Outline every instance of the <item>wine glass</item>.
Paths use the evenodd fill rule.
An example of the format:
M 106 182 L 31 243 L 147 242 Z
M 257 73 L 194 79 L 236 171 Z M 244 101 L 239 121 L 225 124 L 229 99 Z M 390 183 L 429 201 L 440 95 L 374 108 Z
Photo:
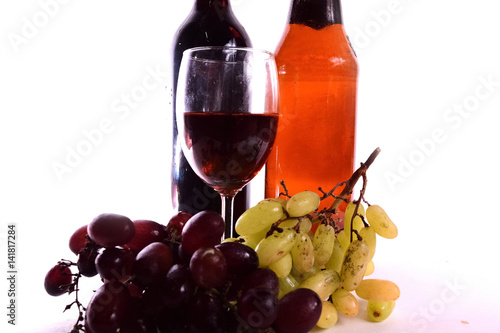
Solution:
M 221 195 L 222 203 L 221 212 L 226 224 L 224 238 L 235 237 L 233 214 L 233 205 L 234 197 L 260 170 L 266 162 L 275 140 L 278 121 L 278 102 L 277 71 L 274 55 L 267 51 L 250 48 L 228 47 L 198 47 L 184 51 L 179 73 L 176 102 L 177 122 L 182 149 L 189 163 L 198 176 Z

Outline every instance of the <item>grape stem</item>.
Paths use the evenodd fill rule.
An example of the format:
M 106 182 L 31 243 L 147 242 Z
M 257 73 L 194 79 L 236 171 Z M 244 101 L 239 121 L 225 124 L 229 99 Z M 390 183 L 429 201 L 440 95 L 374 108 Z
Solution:
M 76 304 L 79 313 L 78 316 L 77 320 L 73 327 L 73 328 L 70 333 L 77 333 L 81 332 L 83 328 L 83 324 L 80 322 L 83 322 L 84 318 L 85 307 L 83 305 L 79 300 L 78 296 L 79 290 L 78 286 L 79 280 L 81 276 L 81 273 L 78 273 L 75 278 L 74 281 L 75 301 L 67 306 L 65 310 L 65 311 L 70 308 L 73 304 Z
M 345 181 L 345 186 L 339 196 L 335 200 L 330 207 L 330 210 L 335 210 L 343 201 L 347 199 L 348 196 L 352 194 L 352 191 L 359 178 L 362 177 L 366 180 L 366 172 L 371 165 L 379 154 L 381 149 L 377 147 L 371 154 L 365 162 L 361 164 L 359 168 L 353 173 L 349 180 Z
M 367 224 L 362 215 L 358 213 L 359 207 L 362 200 L 364 200 L 364 196 L 366 189 L 367 180 L 366 173 L 362 174 L 363 183 L 362 188 L 360 191 L 360 195 L 358 199 L 352 202 L 355 204 L 355 208 L 352 217 L 351 215 L 350 225 L 350 229 L 351 231 L 349 236 L 350 238 L 350 242 L 354 241 L 353 240 L 353 233 L 355 233 L 359 240 L 362 240 L 362 238 L 359 234 L 357 230 L 354 229 L 354 221 L 355 217 L 359 216 L 362 220 L 365 226 Z
M 320 199 L 323 200 L 327 198 L 330 197 L 336 198 L 334 199 L 345 200 L 339 197 L 341 196 L 337 196 L 332 193 L 338 188 L 338 187 L 346 185 L 347 181 L 345 181 L 340 183 L 339 183 L 332 189 L 327 193 L 320 187 L 318 189 L 323 195 L 324 196 Z
M 73 274 L 74 278 L 72 282 L 69 286 L 68 294 L 75 293 L 75 300 L 71 303 L 66 306 L 63 312 L 70 309 L 75 303 L 79 312 L 77 320 L 74 325 L 70 333 L 75 333 L 84 332 L 84 328 L 82 323 L 84 319 L 84 313 L 86 309 L 80 301 L 78 296 L 79 292 L 79 280 L 82 276 L 80 272 L 76 273 L 78 274 Z M 69 260 L 61 259 L 58 264 L 68 267 L 73 266 L 77 266 L 77 264 Z
M 353 188 L 359 179 L 362 178 L 363 182 L 362 186 L 358 200 L 353 201 L 355 208 L 350 221 L 350 242 L 354 241 L 353 240 L 353 232 L 359 240 L 363 240 L 362 239 L 357 230 L 354 229 L 354 220 L 356 216 L 360 216 L 362 219 L 364 224 L 366 225 L 366 221 L 364 219 L 362 215 L 358 214 L 359 207 L 362 200 L 366 202 L 364 195 L 366 190 L 367 180 L 366 172 L 380 152 L 380 148 L 377 148 L 369 157 L 365 163 L 362 163 L 360 167 L 355 171 L 351 177 L 347 182 L 343 190 L 338 199 L 336 199 L 331 208 L 336 209 L 333 206 L 339 199 L 339 205 L 343 197 L 351 194 Z
M 362 240 L 362 238 L 358 231 L 354 229 L 350 229 L 352 230 L 351 235 L 350 243 L 351 241 L 351 244 L 353 240 L 352 237 L 352 233 L 355 233 L 358 238 L 358 240 Z
M 280 192 L 278 196 L 278 197 L 282 195 L 288 198 L 292 197 L 290 196 L 287 188 L 286 187 L 284 180 L 282 180 L 281 179 L 280 184 L 283 188 L 284 192 Z

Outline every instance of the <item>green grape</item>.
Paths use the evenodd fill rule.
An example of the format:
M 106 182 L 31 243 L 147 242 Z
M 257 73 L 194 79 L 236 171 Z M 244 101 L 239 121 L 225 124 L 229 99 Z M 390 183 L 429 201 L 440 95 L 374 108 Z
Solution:
M 283 213 L 281 218 L 279 219 L 283 219 L 283 220 L 287 218 L 286 209 L 287 201 L 289 200 L 282 198 L 268 198 L 264 199 L 257 203 L 259 204 L 257 205 L 262 204 L 268 202 L 276 202 L 280 203 L 283 209 Z
M 299 288 L 300 283 L 291 275 L 289 275 L 283 278 L 279 278 L 279 292 L 278 299 L 282 297 L 291 291 L 296 289 Z
M 336 237 L 335 234 L 335 230 L 333 226 L 324 224 L 320 224 L 317 229 L 314 235 L 313 241 L 315 264 L 316 266 L 321 268 L 324 267 L 330 258 L 334 249 L 334 245 Z
M 398 286 L 393 282 L 388 280 L 376 279 L 364 279 L 359 285 L 356 290 L 356 294 L 361 298 L 366 300 L 379 301 L 393 301 L 397 300 L 400 296 L 400 290 Z
M 363 241 L 365 241 L 368 246 L 370 251 L 369 256 L 370 260 L 372 260 L 375 254 L 376 246 L 376 234 L 373 228 L 374 227 L 369 226 L 367 227 L 363 227 L 359 232 L 360 236 L 362 237 Z
M 359 312 L 359 303 L 356 297 L 350 292 L 342 288 L 338 288 L 332 295 L 332 301 L 339 313 L 347 317 L 355 317 Z
M 364 241 L 360 240 L 354 240 L 349 246 L 346 251 L 343 262 L 340 275 L 343 288 L 349 291 L 355 290 L 363 279 L 369 260 L 369 250 L 368 246 Z
M 263 239 L 266 237 L 269 230 L 270 229 L 264 229 L 257 233 L 246 235 L 242 237 L 244 237 L 257 243 L 257 244 Z
M 370 260 L 367 265 L 367 268 L 364 275 L 365 277 L 368 276 L 369 276 L 374 273 L 375 267 L 373 260 Z
M 293 247 L 292 248 L 291 253 L 293 265 L 299 273 L 304 273 L 309 271 L 313 267 L 314 263 L 314 250 L 312 242 L 310 238 L 307 233 L 300 232 Z
M 292 268 L 292 257 L 290 253 L 288 253 L 282 258 L 274 263 L 270 264 L 269 268 L 275 272 L 279 279 L 280 278 L 285 277 L 289 275 Z
M 300 219 L 301 225 L 300 223 L 300 228 L 299 228 L 301 232 L 307 233 L 311 230 L 312 226 L 312 221 L 307 217 L 301 217 Z
M 265 230 L 262 231 L 255 234 L 240 236 L 235 240 L 239 242 L 240 242 L 250 247 L 255 250 L 256 247 L 261 240 L 266 237 L 267 231 Z
M 369 223 L 373 228 L 376 233 L 382 237 L 389 239 L 392 239 L 398 236 L 398 231 L 397 227 L 389 217 L 385 211 L 380 206 L 376 205 L 372 205 L 367 208 L 366 217 Z
M 320 328 L 328 328 L 332 327 L 337 323 L 338 319 L 338 315 L 337 310 L 333 304 L 329 301 L 323 301 L 322 304 L 322 311 L 319 319 L 316 325 Z
M 340 241 L 337 239 L 335 239 L 331 256 L 325 266 L 326 269 L 330 269 L 336 271 L 340 274 L 344 256 L 345 251 L 342 248 Z
M 381 322 L 388 318 L 392 313 L 395 306 L 396 301 L 368 301 L 367 306 L 367 312 L 368 320 L 375 322 Z
M 344 220 L 344 228 L 346 237 L 350 242 L 351 236 L 351 223 L 352 217 L 354 213 L 356 205 L 354 202 L 350 202 L 347 206 L 345 211 Z M 352 222 L 353 224 L 353 229 L 358 231 L 365 226 L 360 216 L 356 215 L 356 216 Z M 365 217 L 365 208 L 360 202 L 357 213 Z M 353 235 L 353 240 L 357 238 Z
M 346 251 L 350 243 L 350 239 L 348 238 L 346 233 L 345 230 L 341 230 L 337 235 L 337 240 L 339 241 L 344 252 Z
M 297 217 L 304 216 L 316 210 L 319 206 L 320 202 L 320 198 L 318 194 L 314 192 L 310 191 L 304 191 L 296 194 L 289 199 L 287 203 L 286 210 L 291 217 Z
M 339 275 L 336 271 L 330 270 L 321 270 L 301 283 L 300 287 L 310 289 L 316 292 L 319 296 L 321 300 L 327 300 L 330 295 L 339 287 L 340 280 Z
M 257 246 L 255 250 L 258 254 L 260 267 L 265 267 L 276 262 L 282 258 L 290 252 L 295 243 L 297 237 L 297 233 L 291 229 L 285 228 L 282 232 L 274 231 L 273 234 L 268 237 L 261 240 Z
M 278 226 L 281 228 L 294 228 L 297 224 L 300 221 L 296 218 L 290 218 L 292 219 L 287 219 L 282 221 Z
M 289 219 L 287 219 L 280 223 L 279 226 L 281 228 L 294 228 L 300 221 L 300 225 L 299 230 L 303 232 L 307 233 L 311 230 L 312 224 L 311 220 L 307 217 L 303 216 L 305 217 L 297 217 Z
M 312 224 L 311 220 L 307 217 L 301 217 L 297 218 L 291 218 L 283 220 L 279 225 L 280 228 L 294 228 L 300 221 L 300 225 L 299 230 L 301 232 L 307 233 L 311 230 L 312 226 Z
M 269 201 L 254 206 L 245 211 L 239 218 L 236 223 L 235 228 L 236 232 L 240 235 L 252 235 L 269 229 L 273 223 L 277 222 L 283 216 L 283 209 L 281 203 L 274 201 Z
M 320 271 L 320 269 L 315 266 L 312 267 L 309 271 L 302 273 L 298 272 L 298 270 L 294 267 L 292 266 L 291 276 L 292 275 L 298 281 L 302 282 L 314 275 Z

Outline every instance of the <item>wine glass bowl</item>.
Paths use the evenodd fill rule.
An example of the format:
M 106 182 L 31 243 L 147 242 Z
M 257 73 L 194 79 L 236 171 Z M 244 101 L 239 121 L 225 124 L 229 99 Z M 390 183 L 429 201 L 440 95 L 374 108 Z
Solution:
M 262 167 L 267 159 L 274 140 L 268 133 L 276 128 L 277 117 L 264 114 L 238 114 L 203 112 L 189 112 L 184 115 L 186 147 L 189 152 L 188 160 L 199 176 L 217 191 L 225 195 L 234 195 L 254 177 Z
M 248 48 L 200 47 L 186 50 L 183 55 L 179 75 L 176 104 L 178 127 L 183 151 L 189 163 L 198 176 L 221 195 L 223 204 L 222 211 L 226 224 L 226 237 L 231 237 L 235 234 L 232 218 L 232 199 L 261 169 L 267 160 L 275 140 L 278 120 L 278 101 L 277 72 L 273 54 L 266 51 Z

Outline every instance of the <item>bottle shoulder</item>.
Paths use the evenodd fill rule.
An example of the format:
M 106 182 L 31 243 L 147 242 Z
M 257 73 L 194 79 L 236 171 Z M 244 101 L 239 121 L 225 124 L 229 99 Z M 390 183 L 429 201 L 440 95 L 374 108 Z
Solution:
M 243 26 L 237 20 L 234 16 L 228 14 L 224 15 L 218 15 L 217 13 L 205 12 L 194 12 L 183 22 L 177 31 L 173 39 L 173 44 L 174 50 L 184 50 L 188 48 L 199 46 L 219 45 L 238 46 L 251 46 L 251 41 Z
M 276 60 L 280 73 L 290 73 L 296 71 L 327 73 L 330 71 L 345 76 L 357 76 L 358 64 L 357 59 L 348 40 L 343 26 L 339 24 L 332 25 L 323 29 L 317 30 L 304 25 L 289 24 L 286 28 L 276 50 Z

